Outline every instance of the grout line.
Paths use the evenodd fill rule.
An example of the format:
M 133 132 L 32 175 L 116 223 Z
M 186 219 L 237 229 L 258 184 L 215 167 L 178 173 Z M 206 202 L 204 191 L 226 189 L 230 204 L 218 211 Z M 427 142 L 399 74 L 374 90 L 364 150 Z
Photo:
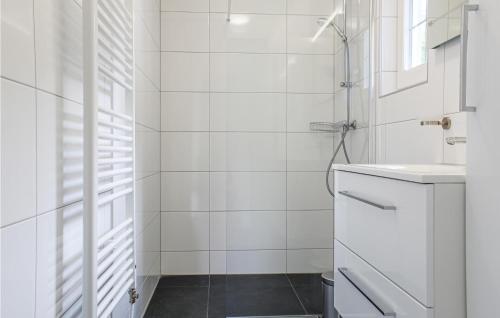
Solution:
M 304 314 L 307 314 L 307 311 L 298 294 L 289 277 L 288 274 L 285 274 L 290 285 L 294 293 L 294 294 L 299 302 L 304 312 Z

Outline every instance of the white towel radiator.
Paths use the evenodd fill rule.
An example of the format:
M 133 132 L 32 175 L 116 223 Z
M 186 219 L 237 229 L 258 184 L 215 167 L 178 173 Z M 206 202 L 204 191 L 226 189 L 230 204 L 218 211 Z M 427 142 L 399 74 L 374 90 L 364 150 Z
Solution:
M 134 134 L 134 63 L 133 40 L 133 0 L 83 0 L 84 52 L 84 262 L 83 317 L 109 317 L 128 296 L 130 304 L 134 303 L 137 296 L 135 290 L 134 211 Z M 132 312 L 131 306 L 127 311 Z

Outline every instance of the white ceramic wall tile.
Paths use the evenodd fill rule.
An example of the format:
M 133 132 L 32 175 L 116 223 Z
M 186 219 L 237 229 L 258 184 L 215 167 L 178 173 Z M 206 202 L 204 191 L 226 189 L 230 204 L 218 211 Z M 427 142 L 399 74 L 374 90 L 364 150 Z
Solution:
M 161 51 L 174 51 L 197 52 L 208 52 L 209 48 L 209 13 L 177 12 L 163 12 L 161 15 L 162 39 Z
M 243 250 L 286 249 L 287 224 L 286 211 L 264 211 L 252 212 L 246 211 L 244 212 L 230 212 L 226 214 L 227 222 L 227 244 L 228 250 Z
M 282 15 L 268 15 L 240 14 L 232 13 L 230 22 L 227 21 L 227 13 L 214 13 L 210 15 L 210 47 L 212 52 L 237 52 L 260 53 L 285 53 L 287 44 L 286 39 L 286 16 Z
M 36 57 L 36 67 L 37 87 L 56 94 L 83 103 L 83 46 L 82 27 L 82 9 L 76 2 L 64 0 L 40 0 L 34 2 L 35 23 L 36 33 L 35 39 Z
M 210 99 L 208 93 L 162 93 L 162 123 L 161 127 L 162 131 L 209 131 L 209 105 Z
M 326 170 L 328 164 L 333 154 L 333 134 L 329 133 L 287 133 L 287 171 L 322 171 Z
M 229 53 L 215 53 L 211 55 L 210 76 L 210 86 L 212 91 L 219 92 L 284 92 L 286 87 L 286 56 L 279 54 L 251 54 Z
M 283 132 L 286 128 L 286 119 L 287 103 L 285 94 L 263 93 L 213 93 L 210 97 L 210 127 L 211 131 L 266 131 Z
M 33 86 L 35 82 L 35 63 L 34 40 L 33 0 L 2 0 L 1 5 L 1 23 L 2 35 L 1 48 L 1 60 L 2 66 L 1 71 L 1 75 L 8 78 Z
M 170 52 L 164 52 L 162 55 L 162 77 L 161 81 L 162 87 L 162 91 L 208 91 L 209 87 L 209 53 L 192 53 Z
M 324 211 L 289 211 L 287 214 L 287 245 L 288 249 L 326 248 L 333 248 L 333 210 L 326 210 Z
M 177 11 L 200 12 L 209 12 L 209 0 L 192 0 L 188 1 L 184 0 L 161 0 L 161 11 Z
M 3 317 L 35 317 L 36 255 L 36 219 L 32 219 L 4 228 L 0 229 L 1 245 L 1 279 L 0 292 L 1 296 L 0 303 L 0 315 Z
M 208 171 L 209 167 L 209 132 L 164 132 L 162 135 L 162 171 Z
M 287 10 L 288 14 L 318 15 L 328 16 L 333 13 L 334 5 L 333 7 L 334 1 L 330 0 L 287 0 Z
M 83 196 L 83 163 L 83 106 L 77 103 L 38 91 L 37 97 L 37 209 L 39 213 L 50 211 L 67 204 L 81 200 Z
M 322 54 L 334 54 L 334 28 L 326 28 L 319 36 L 315 36 L 322 26 L 317 23 L 320 16 L 289 15 L 287 18 L 287 49 L 288 53 Z
M 138 247 L 138 250 L 146 254 L 152 252 L 156 255 L 161 249 L 161 230 L 162 230 L 160 213 L 155 213 L 151 221 L 147 224 L 142 233 L 136 235 L 136 247 Z
M 209 250 L 209 212 L 196 212 L 192 213 L 184 212 L 169 212 L 167 213 L 161 213 L 162 235 L 162 242 L 161 247 L 162 251 L 190 251 Z
M 231 8 L 233 13 L 245 13 L 268 14 L 286 14 L 286 0 L 254 0 L 250 1 L 244 0 L 232 0 Z M 210 10 L 213 12 L 227 12 L 227 0 L 210 0 Z
M 306 249 L 302 250 L 287 250 L 287 273 L 320 273 L 332 270 L 333 266 L 333 249 Z
M 137 72 L 143 72 L 146 77 L 151 81 L 156 88 L 160 87 L 161 74 L 161 70 L 160 66 L 161 62 L 161 53 L 155 49 L 155 51 L 135 50 L 135 63 Z
M 210 171 L 286 171 L 286 134 L 282 133 L 224 133 L 211 133 L 210 140 Z
M 259 274 L 282 273 L 286 272 L 286 250 L 258 250 L 254 251 L 227 251 L 227 274 Z
M 434 163 L 443 163 L 443 131 L 441 127 L 437 126 L 420 126 L 420 121 L 416 120 L 386 125 L 386 138 L 387 142 L 386 159 L 387 163 L 425 164 Z M 409 145 L 411 145 L 411 151 L 408 150 Z
M 156 174 L 136 181 L 136 217 L 135 222 L 136 232 L 139 233 L 143 232 L 145 228 L 151 221 L 161 210 L 161 173 Z
M 136 164 L 136 178 L 138 179 L 158 173 L 160 169 L 160 155 L 161 157 L 160 148 L 160 132 L 147 128 L 138 124 L 136 126 L 136 156 L 135 160 Z
M 325 210 L 333 208 L 333 200 L 332 198 L 326 189 L 325 182 L 325 172 L 288 172 L 287 177 L 287 206 L 288 210 Z
M 210 250 L 226 251 L 227 247 L 227 227 L 226 216 L 228 212 L 210 212 Z
M 288 92 L 303 93 L 333 93 L 334 89 L 334 55 L 288 55 L 288 82 L 287 86 Z
M 379 2 L 380 9 L 380 13 L 382 17 L 397 17 L 397 0 L 382 0 L 377 2 Z
M 310 132 L 310 122 L 334 122 L 334 95 L 330 94 L 288 94 L 287 99 L 287 128 L 288 132 Z
M 162 182 L 161 187 L 162 191 L 161 206 L 161 211 L 209 211 L 209 173 L 205 172 L 170 172 L 166 173 L 162 173 Z
M 162 270 L 162 275 L 200 275 L 209 273 L 209 251 L 199 251 L 197 252 L 162 252 L 161 256 Z
M 3 226 L 34 216 L 36 212 L 36 117 L 35 90 L 2 78 L 1 83 L 2 92 L 1 101 L 1 137 L 2 149 L 1 168 L 2 172 L 1 179 L 2 184 L 1 189 L 1 225 Z
M 286 174 L 282 172 L 216 172 L 212 172 L 210 179 L 210 205 L 211 211 L 222 211 L 259 210 L 286 210 Z
M 154 91 L 150 92 L 146 91 L 135 91 L 136 113 L 136 122 L 141 124 L 152 129 L 160 130 L 161 116 L 160 118 L 161 106 L 161 102 L 160 95 L 159 91 Z
M 63 315 L 69 312 L 75 313 L 81 311 L 81 306 L 78 302 L 82 292 L 82 285 L 81 278 L 83 274 L 83 260 L 82 256 L 83 250 L 83 207 L 82 203 L 78 203 L 40 216 L 37 221 L 37 262 L 36 288 L 37 300 L 36 305 L 37 317 L 54 317 Z
M 445 56 L 444 79 L 444 114 L 455 113 L 459 111 L 459 101 L 460 62 L 460 43 L 458 39 L 447 43 L 445 47 Z
M 210 274 L 215 275 L 227 274 L 226 273 L 226 262 L 227 264 L 226 256 L 226 252 L 224 251 L 210 251 Z
M 444 163 L 455 164 L 466 164 L 466 150 L 467 144 L 459 143 L 454 144 L 456 145 L 450 145 L 446 142 L 446 138 L 451 137 L 467 137 L 467 126 L 468 114 L 463 112 L 450 115 L 452 122 L 452 127 L 448 130 L 444 130 L 444 150 L 443 159 Z

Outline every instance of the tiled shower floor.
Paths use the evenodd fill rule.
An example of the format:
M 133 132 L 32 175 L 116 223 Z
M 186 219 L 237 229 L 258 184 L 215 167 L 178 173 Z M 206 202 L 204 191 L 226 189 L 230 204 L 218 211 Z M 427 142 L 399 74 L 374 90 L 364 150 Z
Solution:
M 224 318 L 229 317 L 314 315 L 322 312 L 323 304 L 321 278 L 319 274 L 278 274 L 274 275 L 232 275 L 202 276 L 166 276 L 161 279 L 146 312 L 145 318 Z

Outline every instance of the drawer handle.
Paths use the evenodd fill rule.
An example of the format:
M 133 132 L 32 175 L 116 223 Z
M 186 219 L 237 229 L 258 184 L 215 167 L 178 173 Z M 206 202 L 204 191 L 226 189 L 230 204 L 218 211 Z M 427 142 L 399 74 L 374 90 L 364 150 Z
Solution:
M 377 309 L 383 316 L 392 317 L 396 317 L 396 313 L 392 310 L 390 308 L 380 297 L 375 294 L 371 288 L 367 287 L 365 283 L 364 283 L 346 268 L 338 268 L 338 270 L 350 283 L 370 301 Z
M 396 210 L 396 207 L 394 206 L 387 205 L 376 203 L 372 201 L 368 200 L 358 196 L 354 195 L 347 191 L 339 191 L 338 193 L 342 195 L 353 199 L 364 203 L 378 208 L 384 210 Z

